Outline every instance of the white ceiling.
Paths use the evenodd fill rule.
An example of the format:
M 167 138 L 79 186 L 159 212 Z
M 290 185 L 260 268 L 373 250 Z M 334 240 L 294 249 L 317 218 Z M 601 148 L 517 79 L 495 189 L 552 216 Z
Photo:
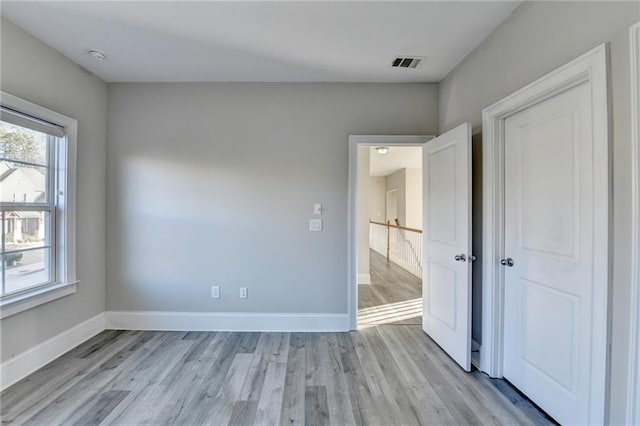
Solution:
M 404 168 L 422 168 L 422 147 L 391 147 L 387 153 L 383 155 L 376 152 L 373 146 L 370 153 L 370 176 L 386 176 Z
M 107 82 L 147 81 L 376 82 L 438 82 L 510 14 L 520 2 L 405 2 L 401 1 L 379 2 L 356 1 L 312 2 L 248 2 L 244 1 L 216 2 L 165 1 L 121 2 L 96 1 L 82 2 L 49 2 L 1 1 L 2 15 L 47 43 Z M 389 67 L 395 55 L 427 56 L 427 61 L 418 69 L 397 69 Z M 89 48 L 104 51 L 108 56 L 105 62 L 98 62 L 88 55 Z

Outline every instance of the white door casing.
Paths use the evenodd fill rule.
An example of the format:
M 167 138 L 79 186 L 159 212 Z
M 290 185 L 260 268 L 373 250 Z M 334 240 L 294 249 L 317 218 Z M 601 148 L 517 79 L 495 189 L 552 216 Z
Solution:
M 561 423 L 601 424 L 605 418 L 608 330 L 607 302 L 610 278 L 609 257 L 609 137 L 607 83 L 607 47 L 602 45 L 493 105 L 483 111 L 484 176 L 483 343 L 481 350 L 481 369 L 493 377 L 506 377 Z M 502 266 L 500 261 L 512 257 L 513 267 Z
M 423 268 L 423 329 L 437 343 L 465 370 L 470 371 L 471 351 L 471 171 L 471 127 L 468 122 L 426 143 L 423 148 L 423 243 L 424 251 Z

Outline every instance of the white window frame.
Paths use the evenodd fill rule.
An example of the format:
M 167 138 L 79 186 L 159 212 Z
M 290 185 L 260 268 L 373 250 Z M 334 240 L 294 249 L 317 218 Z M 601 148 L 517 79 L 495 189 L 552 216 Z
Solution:
M 57 199 L 55 215 L 51 218 L 55 221 L 52 227 L 52 250 L 55 250 L 55 273 L 53 282 L 12 294 L 0 297 L 0 319 L 5 318 L 65 296 L 75 293 L 79 282 L 76 275 L 76 167 L 77 145 L 77 120 L 48 109 L 0 90 L 0 104 L 4 107 L 57 125 L 65 129 L 65 136 L 59 139 L 59 144 L 56 148 L 52 170 L 56 175 L 58 194 L 53 194 Z

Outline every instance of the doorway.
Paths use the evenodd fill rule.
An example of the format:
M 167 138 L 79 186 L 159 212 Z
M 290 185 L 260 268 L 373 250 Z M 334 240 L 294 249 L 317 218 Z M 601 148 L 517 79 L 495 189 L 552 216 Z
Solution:
M 426 135 L 394 136 L 372 135 L 353 135 L 349 137 L 350 149 L 349 188 L 349 281 L 348 292 L 350 329 L 358 330 L 358 311 L 359 301 L 362 309 L 373 308 L 360 313 L 366 316 L 365 321 L 370 324 L 381 320 L 393 322 L 394 318 L 385 318 L 388 312 L 405 312 L 408 318 L 396 319 L 401 322 L 415 320 L 415 312 L 421 311 L 421 278 L 415 274 L 421 256 L 416 251 L 421 240 L 418 229 L 407 230 L 407 216 L 411 224 L 415 219 L 414 208 L 409 204 L 410 215 L 406 216 L 407 208 L 406 198 L 392 187 L 387 191 L 386 178 L 392 171 L 381 176 L 370 176 L 370 156 L 374 153 L 382 156 L 374 148 L 385 147 L 395 150 L 410 148 L 417 152 L 417 164 L 421 164 L 420 150 L 422 145 L 434 137 Z M 377 205 L 369 206 L 369 197 L 361 197 L 365 191 L 368 195 L 371 185 L 376 185 L 377 178 L 379 186 L 376 191 Z M 398 256 L 410 256 L 416 261 L 400 262 Z M 359 286 L 364 287 L 362 300 L 359 300 Z M 411 193 L 410 202 L 416 202 L 416 197 Z M 393 288 L 376 287 L 385 283 Z M 409 191 L 415 191 L 415 185 L 410 185 Z M 396 175 L 405 173 L 403 178 L 406 184 L 406 171 Z M 369 276 L 371 282 L 365 283 Z M 399 225 L 394 221 L 397 217 Z M 368 157 L 365 161 L 363 155 Z
M 358 197 L 359 218 L 364 213 L 364 219 L 368 222 L 365 227 L 359 227 L 358 231 L 363 230 L 364 235 L 359 235 L 358 241 L 365 246 L 365 253 L 358 252 L 369 259 L 358 259 L 359 276 L 369 273 L 369 282 L 358 282 L 358 329 L 384 325 L 421 325 L 422 316 L 422 147 L 404 146 L 359 148 L 358 155 L 366 157 L 358 163 L 368 170 L 368 176 L 362 173 L 363 182 L 359 182 L 358 188 L 367 195 Z M 362 270 L 363 265 L 369 267 L 368 271 Z
M 368 246 L 386 257 L 388 263 L 402 268 L 425 281 L 416 292 L 421 298 L 404 298 L 400 302 L 412 305 L 383 306 L 384 312 L 370 312 L 375 319 L 392 322 L 398 320 L 403 321 L 408 318 L 398 318 L 397 310 L 414 310 L 415 322 L 452 358 L 467 372 L 471 369 L 471 266 L 475 257 L 471 251 L 471 125 L 465 123 L 437 137 L 421 137 L 421 141 L 413 144 L 415 152 L 411 157 L 420 167 L 419 173 L 412 179 L 410 169 L 405 167 L 385 177 L 387 182 L 381 194 L 385 204 L 387 189 L 404 188 L 397 191 L 397 218 L 385 218 L 386 222 L 372 221 L 366 209 L 369 205 L 364 195 L 370 190 L 367 170 L 373 151 L 383 155 L 391 149 L 374 142 L 359 147 L 358 137 L 351 137 L 350 156 L 350 246 L 350 295 L 349 304 L 352 330 L 358 328 L 358 290 L 356 278 L 370 275 Z M 386 282 L 397 289 L 398 276 Z M 407 143 L 398 142 L 393 149 L 398 150 Z M 422 207 L 416 209 L 410 207 L 412 202 Z M 423 234 L 423 224 L 428 226 Z M 418 184 L 410 184 L 411 179 Z M 367 220 L 370 230 L 366 230 Z

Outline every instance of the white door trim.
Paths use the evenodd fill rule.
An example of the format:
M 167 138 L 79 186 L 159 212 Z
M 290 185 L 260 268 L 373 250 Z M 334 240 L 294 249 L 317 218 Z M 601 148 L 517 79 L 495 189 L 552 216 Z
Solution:
M 347 276 L 348 290 L 347 294 L 348 306 L 349 330 L 357 330 L 357 313 L 358 299 L 357 284 L 358 280 L 357 261 L 357 160 L 357 150 L 358 146 L 420 146 L 436 137 L 432 135 L 349 135 L 348 205 L 348 278 Z
M 589 84 L 592 97 L 594 144 L 595 201 L 594 206 L 594 245 L 596 252 L 594 257 L 598 262 L 593 265 L 594 282 L 607 284 L 595 287 L 593 298 L 593 341 L 607 343 L 592 346 L 590 423 L 603 423 L 605 418 L 607 370 L 608 323 L 608 299 L 610 280 L 610 246 L 608 234 L 610 227 L 609 209 L 610 203 L 610 180 L 609 119 L 607 89 L 608 50 L 605 43 L 483 110 L 483 266 L 483 317 L 481 357 L 481 370 L 486 372 L 492 377 L 502 377 L 503 355 L 504 296 L 504 274 L 499 262 L 504 257 L 504 174 L 505 170 L 504 143 L 505 118 L 577 85 L 585 83 Z
M 633 425 L 640 424 L 640 258 L 640 126 L 640 73 L 640 22 L 630 27 L 631 91 L 631 119 L 632 127 L 631 131 L 632 153 L 632 253 L 631 304 L 629 372 L 627 407 L 627 424 Z

